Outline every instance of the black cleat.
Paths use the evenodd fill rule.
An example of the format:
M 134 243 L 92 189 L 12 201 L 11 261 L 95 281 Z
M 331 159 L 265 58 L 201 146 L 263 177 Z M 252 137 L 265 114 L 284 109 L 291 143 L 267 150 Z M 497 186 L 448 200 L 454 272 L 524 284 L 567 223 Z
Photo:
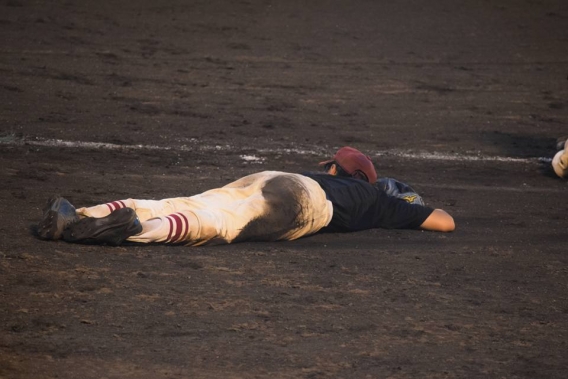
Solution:
M 96 218 L 90 217 L 84 218 L 65 229 L 63 233 L 63 239 L 68 242 L 74 242 L 92 244 L 105 244 L 117 246 L 129 237 L 142 232 L 142 227 L 134 210 L 130 208 L 121 208 L 102 218 Z
M 39 223 L 37 229 L 38 234 L 42 239 L 51 240 L 56 240 L 60 239 L 65 228 L 79 220 L 79 218 L 76 214 L 76 209 L 69 201 L 59 196 L 54 196 L 49 199 L 43 210 L 43 218 Z

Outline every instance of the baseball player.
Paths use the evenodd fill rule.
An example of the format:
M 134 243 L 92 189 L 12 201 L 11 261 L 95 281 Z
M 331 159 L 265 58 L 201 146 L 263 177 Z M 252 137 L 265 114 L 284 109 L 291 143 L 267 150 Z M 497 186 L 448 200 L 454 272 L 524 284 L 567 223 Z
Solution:
M 558 151 L 553 158 L 552 163 L 552 167 L 554 171 L 559 177 L 564 178 L 568 178 L 568 136 L 563 138 L 559 139 L 557 146 Z
M 349 232 L 375 228 L 421 229 L 446 232 L 453 231 L 455 226 L 453 218 L 443 210 L 412 204 L 388 194 L 366 181 L 347 176 L 338 176 L 331 168 L 326 172 L 294 174 L 276 171 L 266 171 L 246 176 L 222 187 L 210 190 L 193 196 L 160 200 L 142 200 L 128 199 L 77 209 L 63 197 L 52 197 L 45 206 L 43 218 L 38 225 L 38 233 L 41 238 L 52 240 L 62 239 L 68 242 L 91 243 L 118 245 L 125 242 L 180 244 L 192 246 L 250 241 L 267 241 L 292 240 L 319 232 Z M 342 169 L 359 171 L 371 179 L 376 178 L 374 167 L 366 164 L 363 154 L 354 149 L 342 159 Z

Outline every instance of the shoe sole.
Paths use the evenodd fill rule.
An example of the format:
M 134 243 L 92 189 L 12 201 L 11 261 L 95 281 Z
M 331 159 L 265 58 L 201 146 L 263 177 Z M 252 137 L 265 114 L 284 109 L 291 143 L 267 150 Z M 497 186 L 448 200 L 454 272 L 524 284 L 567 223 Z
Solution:
M 65 228 L 69 225 L 78 220 L 78 218 L 75 212 L 75 208 L 65 199 L 61 197 L 54 197 L 49 199 L 44 209 L 44 215 L 42 220 L 38 223 L 37 232 L 40 238 L 48 240 L 55 240 L 60 239 Z
M 559 177 L 564 178 L 568 178 L 568 150 L 560 150 L 553 158 L 551 164 L 554 171 Z
M 122 208 L 103 218 L 94 218 L 90 217 L 81 220 L 64 230 L 63 235 L 63 239 L 68 242 L 91 244 L 106 244 L 116 246 L 120 245 L 125 239 L 142 231 L 142 228 L 133 209 L 129 208 Z

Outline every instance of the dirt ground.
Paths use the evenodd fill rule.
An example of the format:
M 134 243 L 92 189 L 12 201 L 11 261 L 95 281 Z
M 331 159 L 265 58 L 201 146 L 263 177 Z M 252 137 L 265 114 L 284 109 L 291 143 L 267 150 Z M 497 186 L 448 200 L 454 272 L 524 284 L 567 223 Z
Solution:
M 567 182 L 553 176 L 546 159 L 554 155 L 556 138 L 568 134 L 568 4 L 563 0 L 458 1 L 274 0 L 62 1 L 1 0 L 0 15 L 0 378 L 566 378 L 568 367 L 568 225 Z M 370 153 L 381 176 L 391 176 L 412 184 L 431 206 L 443 208 L 456 217 L 457 231 L 447 234 L 417 231 L 373 230 L 350 234 L 319 234 L 292 242 L 239 244 L 211 247 L 125 245 L 118 248 L 39 241 L 34 230 L 48 196 L 59 193 L 81 207 L 129 197 L 155 199 L 194 194 L 259 170 L 318 171 L 317 163 L 345 144 Z

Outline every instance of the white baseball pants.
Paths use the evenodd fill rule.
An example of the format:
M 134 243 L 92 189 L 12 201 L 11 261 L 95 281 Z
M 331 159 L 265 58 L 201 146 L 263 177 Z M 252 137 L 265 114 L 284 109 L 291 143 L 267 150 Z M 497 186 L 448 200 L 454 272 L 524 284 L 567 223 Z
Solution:
M 91 207 L 77 209 L 78 215 L 86 217 L 104 217 L 117 209 L 128 207 L 134 209 L 144 228 L 140 234 L 127 238 L 132 242 L 195 245 L 228 243 L 240 241 L 264 241 L 291 240 L 315 233 L 330 223 L 333 213 L 332 204 L 326 198 L 325 192 L 315 181 L 302 175 L 273 171 L 266 171 L 247 176 L 220 188 L 210 190 L 194 196 L 156 200 L 143 200 L 129 199 L 116 201 Z

